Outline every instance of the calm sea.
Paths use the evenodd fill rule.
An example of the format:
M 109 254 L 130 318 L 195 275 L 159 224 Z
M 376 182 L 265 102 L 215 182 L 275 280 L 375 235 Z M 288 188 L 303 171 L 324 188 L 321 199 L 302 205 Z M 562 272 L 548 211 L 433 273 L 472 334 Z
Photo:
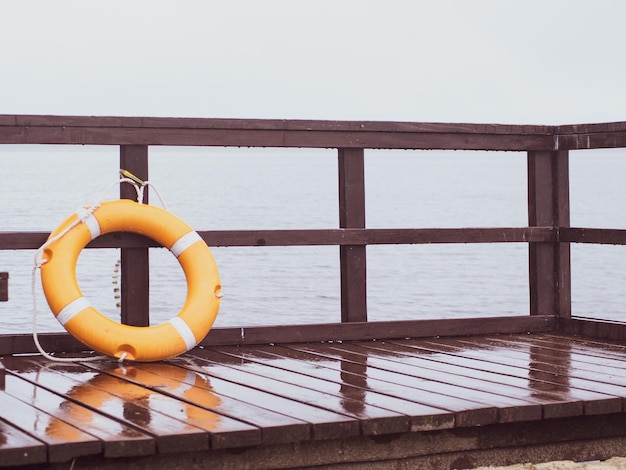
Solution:
M 198 230 L 319 228 L 338 228 L 337 159 L 335 150 L 194 148 L 152 147 L 150 180 L 162 195 L 170 210 Z M 419 151 L 366 151 L 367 226 L 379 228 L 527 226 L 525 153 Z M 521 315 L 528 314 L 527 246 L 523 244 L 368 246 L 368 319 L 375 320 Z M 276 325 L 340 321 L 338 247 L 222 247 L 212 249 L 219 267 L 225 296 L 215 326 Z M 103 191 L 118 178 L 119 160 L 117 147 L 43 146 L 0 146 L 1 211 L 0 231 L 50 231 L 79 207 L 96 201 Z M 570 155 L 572 226 L 626 228 L 626 195 L 623 190 L 626 165 L 626 152 L 620 150 L 574 152 Z M 620 320 L 626 319 L 626 247 L 574 245 L 572 249 L 573 281 L 573 307 L 575 315 Z M 0 271 L 10 272 L 9 302 L 0 302 L 0 333 L 30 333 L 33 313 L 33 291 L 31 281 L 34 250 L 24 251 L 0 251 Z M 120 318 L 114 293 L 115 267 L 120 252 L 112 250 L 84 250 L 79 260 L 77 275 L 82 290 L 96 308 L 113 318 Z M 151 249 L 151 322 L 158 323 L 174 316 L 182 305 L 186 289 L 181 269 L 166 249 Z M 63 331 L 47 308 L 37 276 L 36 289 L 39 331 Z M 117 187 L 108 194 L 108 200 L 117 196 Z M 159 203 L 155 194 L 150 194 L 151 203 Z

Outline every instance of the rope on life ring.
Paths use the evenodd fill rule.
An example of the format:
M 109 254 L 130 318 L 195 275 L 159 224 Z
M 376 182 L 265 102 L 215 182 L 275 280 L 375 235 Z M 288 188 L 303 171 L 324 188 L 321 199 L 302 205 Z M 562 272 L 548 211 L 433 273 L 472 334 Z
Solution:
M 207 335 L 215 320 L 222 296 L 219 274 L 215 261 L 207 245 L 189 225 L 165 209 L 128 200 L 105 201 L 94 207 L 81 210 L 67 218 L 51 235 L 41 254 L 40 268 L 43 291 L 49 306 L 57 319 L 68 332 L 90 348 L 115 358 L 146 362 L 161 360 L 179 355 L 196 346 Z M 92 306 L 79 289 L 76 277 L 76 265 L 80 252 L 92 240 L 101 235 L 114 232 L 132 232 L 149 237 L 170 250 L 177 258 L 185 274 L 187 282 L 187 294 L 185 302 L 179 313 L 168 321 L 152 327 L 139 327 L 120 324 L 106 317 Z

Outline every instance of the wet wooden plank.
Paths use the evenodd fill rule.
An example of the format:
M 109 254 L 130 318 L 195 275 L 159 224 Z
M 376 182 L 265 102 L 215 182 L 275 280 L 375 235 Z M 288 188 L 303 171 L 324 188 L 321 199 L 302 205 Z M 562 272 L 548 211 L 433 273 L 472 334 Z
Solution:
M 193 359 L 185 362 L 183 366 L 195 372 L 209 375 L 211 383 L 220 394 L 246 403 L 258 406 L 270 411 L 284 414 L 290 417 L 295 417 L 300 420 L 307 422 L 311 429 L 313 439 L 330 439 L 343 438 L 360 435 L 359 422 L 344 414 L 337 413 L 312 405 L 280 396 L 252 386 L 247 382 L 240 383 L 231 380 L 227 373 L 224 379 L 217 375 L 207 374 L 204 365 L 199 361 Z
M 209 430 L 215 424 L 217 417 L 214 413 L 163 396 L 108 375 L 98 373 L 79 364 L 51 364 L 12 357 L 5 359 L 5 365 L 12 373 L 52 392 L 65 395 L 67 399 L 99 412 L 109 418 L 123 423 L 153 437 L 159 453 L 201 450 L 209 449 Z
M 469 344 L 459 340 L 443 339 L 435 341 L 425 341 L 415 345 L 407 345 L 428 353 L 436 353 L 446 357 L 446 361 L 468 367 L 494 371 L 529 378 L 529 386 L 545 391 L 551 391 L 555 385 L 567 388 L 572 397 L 580 400 L 584 403 L 585 414 L 601 414 L 622 411 L 621 398 L 624 392 L 623 388 L 606 384 L 600 384 L 582 377 L 570 376 L 568 369 L 561 369 L 558 362 L 546 363 L 534 361 L 529 346 L 528 350 L 511 358 L 506 348 L 489 348 L 480 344 Z M 400 340 L 399 344 L 406 344 Z
M 407 415 L 392 408 L 382 408 L 368 403 L 361 392 L 349 387 L 339 390 L 333 383 L 279 370 L 225 355 L 208 349 L 193 350 L 192 355 L 196 361 L 201 361 L 202 368 L 207 374 L 246 384 L 252 387 L 259 388 L 270 393 L 351 417 L 360 423 L 361 433 L 369 435 L 385 434 L 402 432 L 410 430 L 410 420 Z
M 47 462 L 47 448 L 45 444 L 6 422 L 0 420 L 0 467 L 4 467 L 42 463 Z M 0 412 L 0 416 L 4 413 Z
M 411 391 L 416 402 L 434 408 L 447 410 L 455 413 L 455 425 L 465 426 L 491 424 L 497 421 L 497 409 L 492 405 L 486 405 L 477 403 L 472 401 L 444 395 L 425 389 L 418 390 L 413 387 L 413 379 L 407 376 L 407 381 L 403 382 L 398 378 L 395 383 L 403 385 L 412 386 Z M 336 364 L 339 362 L 339 368 L 335 367 L 339 374 L 345 374 L 345 368 L 350 368 L 349 361 L 346 361 L 341 358 L 332 357 L 329 361 Z M 302 345 L 305 351 L 309 352 L 307 345 Z M 393 395 L 389 390 L 385 390 L 385 393 Z M 345 375 L 346 379 L 351 378 L 351 375 Z M 357 369 L 362 369 L 362 366 L 357 365 Z M 395 386 L 390 389 L 395 391 Z
M 532 334 L 533 342 L 536 346 L 544 345 L 552 349 L 564 351 L 578 352 L 581 361 L 589 360 L 593 363 L 598 363 L 584 356 L 588 356 L 600 359 L 604 362 L 605 358 L 612 366 L 626 368 L 626 345 L 622 343 L 617 343 L 590 338 L 561 336 L 546 334 Z
M 155 453 L 155 443 L 153 438 L 135 429 L 120 422 L 110 419 L 96 411 L 69 400 L 64 396 L 55 394 L 35 384 L 10 374 L 7 378 L 7 387 L 6 392 L 16 398 L 62 421 L 86 432 L 102 441 L 105 457 L 117 457 L 141 455 L 149 455 Z
M 228 354 L 246 361 L 252 361 L 285 371 L 291 372 L 313 378 L 325 380 L 336 384 L 336 388 L 347 394 L 349 390 L 354 396 L 362 394 L 361 400 L 366 401 L 376 406 L 389 407 L 393 405 L 394 401 L 388 397 L 402 398 L 403 402 L 395 401 L 401 408 L 403 412 L 411 417 L 411 432 L 440 429 L 448 429 L 454 427 L 454 415 L 451 411 L 422 404 L 414 397 L 416 389 L 371 380 L 357 364 L 353 367 L 349 364 L 337 364 L 341 361 L 324 361 L 319 356 L 300 352 L 279 346 L 257 346 L 244 348 L 230 347 L 223 347 L 219 349 L 220 353 Z M 328 362 L 334 362 L 337 367 L 328 366 Z M 399 396 L 403 389 L 405 393 Z
M 511 357 L 517 357 L 530 346 L 534 361 L 548 365 L 557 364 L 561 372 L 576 377 L 581 377 L 598 382 L 618 385 L 626 387 L 626 377 L 624 377 L 624 370 L 623 361 L 607 358 L 596 358 L 578 353 L 570 348 L 564 348 L 556 349 L 545 343 L 538 344 L 534 339 L 529 343 L 521 343 L 514 338 L 485 338 L 483 344 L 491 345 L 507 349 L 507 355 Z
M 467 410 L 477 407 L 481 408 L 496 407 L 495 421 L 504 422 L 524 421 L 541 419 L 541 408 L 538 404 L 476 389 L 468 378 L 462 378 L 455 383 L 447 383 L 451 381 L 443 374 L 430 371 L 425 371 L 408 363 L 397 363 L 380 358 L 364 349 L 358 350 L 350 344 L 341 343 L 333 345 L 318 345 L 305 349 L 314 351 L 327 355 L 335 355 L 345 361 L 350 361 L 360 364 L 368 369 L 370 375 L 384 376 L 385 380 L 395 383 L 402 383 L 419 390 L 420 396 L 428 391 L 444 396 L 448 400 L 454 398 L 466 401 Z M 456 424 L 461 426 L 462 422 Z
M 530 344 L 523 336 L 508 336 L 486 338 L 484 344 L 497 347 L 509 347 L 516 350 L 525 349 L 529 343 L 535 352 L 551 356 L 558 355 L 566 355 L 575 367 L 587 369 L 591 366 L 591 370 L 600 371 L 594 366 L 607 367 L 618 369 L 626 369 L 626 349 L 610 349 L 609 343 L 595 344 L 569 339 L 536 335 L 532 335 Z
M 48 462 L 64 462 L 80 456 L 91 455 L 102 453 L 102 444 L 99 439 L 53 416 L 27 404 L 3 391 L 0 394 L 0 403 L 2 403 L 2 418 L 38 440 L 47 445 Z
M 566 387 L 553 387 L 549 390 L 541 391 L 534 387 L 530 387 L 528 378 L 519 377 L 452 364 L 440 359 L 434 358 L 430 355 L 424 355 L 416 354 L 414 350 L 408 347 L 388 342 L 359 343 L 358 347 L 377 352 L 376 357 L 399 364 L 412 366 L 420 369 L 418 375 L 457 385 L 470 384 L 474 389 L 506 396 L 520 400 L 520 403 L 535 403 L 541 405 L 543 418 L 565 417 L 582 415 L 584 411 L 584 405 L 582 401 L 572 397 Z
M 86 365 L 100 371 L 120 378 L 149 389 L 212 411 L 221 416 L 211 431 L 211 448 L 228 448 L 262 444 L 276 444 L 294 442 L 309 439 L 311 434 L 308 423 L 301 420 L 246 403 L 218 393 L 208 376 L 165 362 L 122 366 L 118 363 L 106 362 L 87 363 Z

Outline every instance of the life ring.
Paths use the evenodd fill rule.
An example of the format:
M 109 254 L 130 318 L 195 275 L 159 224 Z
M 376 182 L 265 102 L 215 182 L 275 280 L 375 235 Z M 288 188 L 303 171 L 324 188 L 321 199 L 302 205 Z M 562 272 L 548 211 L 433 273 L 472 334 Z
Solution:
M 145 362 L 156 361 L 180 355 L 194 347 L 206 336 L 214 322 L 220 305 L 221 289 L 219 274 L 215 261 L 208 247 L 197 233 L 183 221 L 171 213 L 159 207 L 138 203 L 130 200 L 103 201 L 93 212 L 85 210 L 69 216 L 50 236 L 49 241 L 74 224 L 72 228 L 56 240 L 45 246 L 42 254 L 41 277 L 44 292 L 48 305 L 58 320 L 68 332 L 90 348 L 113 357 Z M 187 294 L 183 307 L 177 315 L 168 321 L 152 327 L 139 327 L 120 324 L 108 318 L 93 307 L 80 291 L 76 277 L 76 265 L 80 252 L 92 240 L 100 235 L 113 232 L 132 232 L 149 237 L 170 250 L 177 258 L 185 274 L 187 285 Z

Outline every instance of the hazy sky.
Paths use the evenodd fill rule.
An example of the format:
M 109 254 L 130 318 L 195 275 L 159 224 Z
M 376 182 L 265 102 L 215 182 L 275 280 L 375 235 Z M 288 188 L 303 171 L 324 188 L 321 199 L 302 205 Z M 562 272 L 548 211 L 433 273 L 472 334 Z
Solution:
M 191 117 L 283 118 L 558 124 L 626 120 L 626 0 L 404 0 L 309 0 L 225 0 L 218 2 L 203 0 L 110 0 L 104 1 L 26 0 L 0 2 L 0 114 L 137 115 Z

